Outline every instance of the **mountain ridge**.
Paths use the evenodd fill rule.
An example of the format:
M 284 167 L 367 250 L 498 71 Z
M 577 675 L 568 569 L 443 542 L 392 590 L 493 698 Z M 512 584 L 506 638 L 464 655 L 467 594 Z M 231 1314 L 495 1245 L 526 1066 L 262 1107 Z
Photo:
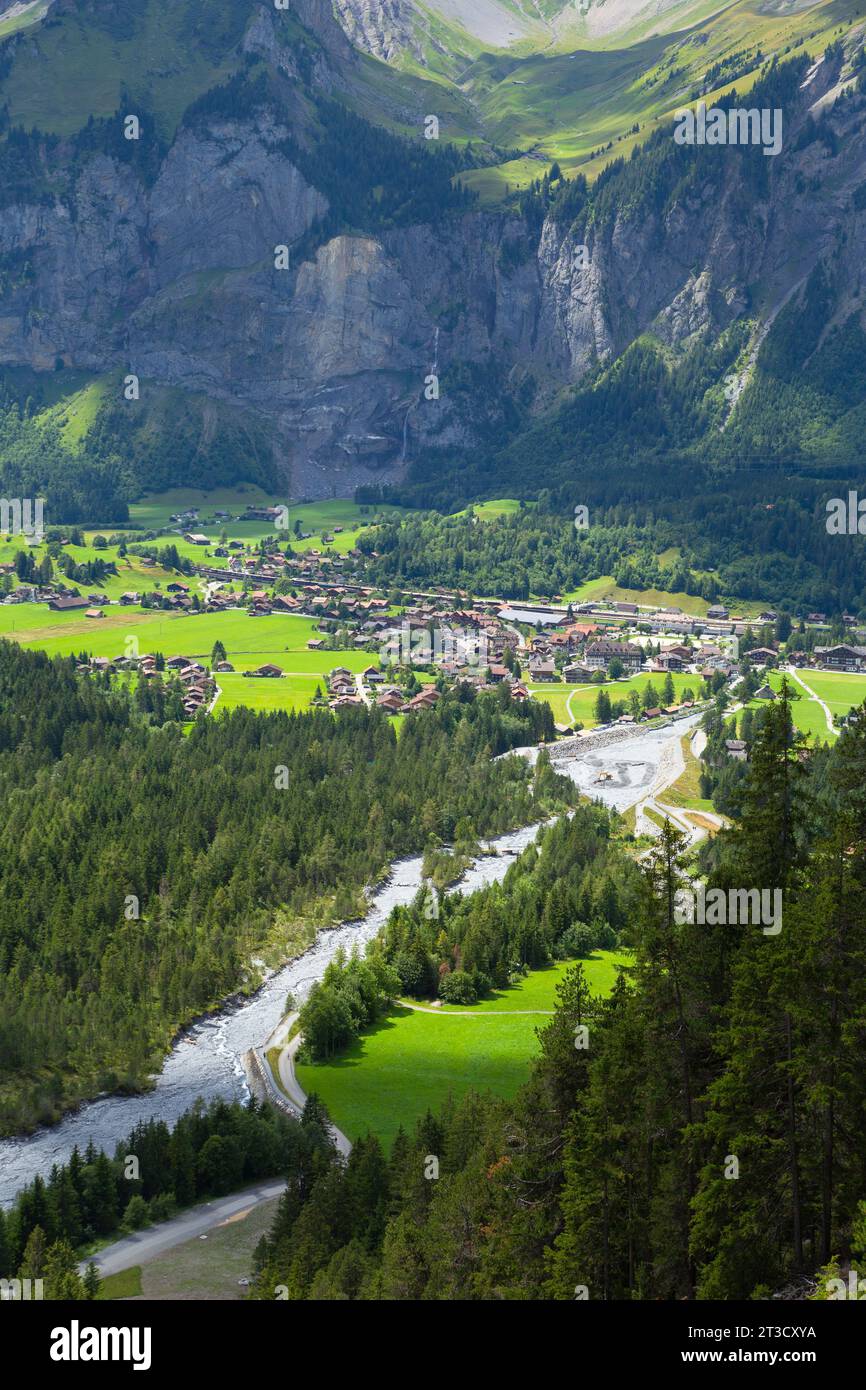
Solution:
M 401 484 L 411 465 L 433 471 L 457 455 L 489 461 L 550 419 L 555 440 L 557 412 L 622 378 L 615 365 L 634 345 L 678 373 L 691 358 L 703 372 L 685 431 L 659 397 L 655 447 L 700 447 L 729 460 L 736 450 L 757 454 L 849 459 L 855 432 L 844 423 L 856 406 L 821 381 L 808 418 L 799 419 L 788 382 L 763 372 L 780 331 L 797 336 L 805 289 L 818 266 L 828 267 L 817 352 L 832 331 L 862 334 L 861 188 L 865 182 L 862 24 L 813 62 L 803 49 L 794 68 L 763 65 L 766 100 L 786 104 L 786 148 L 776 161 L 753 151 L 678 150 L 661 123 L 631 159 L 616 161 L 593 183 L 554 177 L 505 203 L 472 206 L 461 186 L 493 167 L 502 154 L 487 142 L 424 141 L 427 88 L 396 84 L 389 90 L 391 129 L 409 124 L 412 140 L 366 118 L 382 65 L 352 49 L 326 0 L 298 0 L 285 16 L 250 0 L 244 18 L 220 0 L 209 0 L 212 84 L 201 89 L 194 45 L 179 79 L 195 93 L 171 128 L 171 93 L 156 81 L 153 112 L 131 92 L 113 114 L 66 134 L 24 133 L 7 119 L 0 149 L 5 188 L 0 226 L 0 365 L 8 371 L 83 373 L 112 383 L 98 425 L 79 447 L 85 459 L 97 439 L 115 461 L 131 450 L 127 467 L 114 466 L 118 486 L 132 495 L 174 466 L 177 485 L 202 467 L 198 453 L 178 444 L 176 461 L 155 463 L 147 414 L 165 418 L 166 390 L 214 402 L 208 425 L 241 442 L 236 475 L 279 480 L 297 496 L 347 495 L 359 486 Z M 53 22 L 92 42 L 99 31 L 127 34 L 115 0 L 56 0 Z M 761 392 L 785 401 L 786 427 L 768 429 Z M 173 44 L 198 31 L 198 11 L 177 8 Z M 0 70 L 0 100 L 27 44 L 19 35 Z M 142 118 L 142 141 L 123 140 L 123 119 L 133 107 Z M 125 403 L 120 389 L 129 372 L 141 380 L 140 401 Z M 142 44 L 155 42 L 147 9 L 136 17 Z M 290 248 L 290 269 L 275 269 L 278 246 Z

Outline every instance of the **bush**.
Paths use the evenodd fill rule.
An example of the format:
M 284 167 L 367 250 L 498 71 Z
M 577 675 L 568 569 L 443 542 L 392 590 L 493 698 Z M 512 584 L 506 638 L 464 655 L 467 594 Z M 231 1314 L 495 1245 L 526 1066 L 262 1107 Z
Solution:
M 130 1200 L 125 1210 L 122 1222 L 122 1229 L 131 1232 L 141 1230 L 151 1223 L 150 1210 L 147 1202 L 140 1194 L 136 1194 Z
M 477 994 L 475 984 L 471 975 L 464 971 L 453 971 L 443 977 L 440 984 L 440 995 L 442 999 L 451 1004 L 471 1004 L 477 1002 Z
M 434 977 L 428 960 L 421 951 L 401 951 L 396 954 L 392 963 L 400 980 L 401 992 L 415 998 L 424 997 L 432 993 Z
M 595 929 L 583 923 L 578 922 L 573 924 L 565 930 L 559 938 L 557 944 L 557 954 L 564 959 L 575 958 L 580 959 L 589 957 L 597 947 L 597 934 Z
M 151 1199 L 149 1205 L 149 1221 L 155 1224 L 171 1219 L 176 1213 L 176 1202 L 172 1192 L 158 1194 Z
M 490 994 L 494 987 L 494 983 L 491 977 L 485 972 L 479 969 L 475 969 L 472 973 L 472 977 L 476 993 L 476 998 L 482 998 Z
M 595 941 L 596 949 L 613 950 L 619 945 L 619 939 L 617 933 L 611 925 L 605 921 L 601 921 L 595 925 Z

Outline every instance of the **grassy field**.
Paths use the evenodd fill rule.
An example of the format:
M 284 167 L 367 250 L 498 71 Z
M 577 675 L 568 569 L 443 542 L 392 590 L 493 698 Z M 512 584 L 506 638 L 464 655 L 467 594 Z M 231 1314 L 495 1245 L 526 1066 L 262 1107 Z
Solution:
M 204 57 L 200 46 L 190 45 L 185 26 L 188 16 L 182 4 L 166 7 L 155 0 L 138 0 L 135 20 L 112 34 L 106 28 L 80 18 L 38 30 L 38 42 L 19 55 L 3 85 L 3 98 L 9 105 L 11 122 L 68 136 L 84 125 L 91 114 L 97 119 L 112 116 L 120 108 L 122 93 L 135 73 L 133 97 L 144 98 L 147 110 L 154 111 L 160 134 L 169 139 L 186 107 L 235 66 L 213 67 Z
M 640 590 L 623 588 L 609 575 L 588 581 L 573 591 L 562 595 L 563 602 L 626 602 L 645 607 L 677 607 L 690 616 L 705 617 L 710 607 L 709 602 L 697 596 L 678 591 L 659 589 Z M 768 605 L 762 602 L 737 598 L 725 601 L 730 611 L 746 618 L 756 618 Z M 679 555 L 678 549 L 670 548 L 657 557 L 663 566 L 670 566 Z
M 177 614 L 138 608 L 108 608 L 102 620 L 87 619 L 81 611 L 61 615 L 39 605 L 0 605 L 0 635 L 17 641 L 23 646 L 66 657 L 84 652 L 103 657 L 161 652 L 165 657 L 184 655 L 209 664 L 215 640 L 220 639 L 236 672 L 217 678 L 222 694 L 217 706 L 218 713 L 242 705 L 261 710 L 282 709 L 291 711 L 306 709 L 318 686 L 325 692 L 325 675 L 340 665 L 358 674 L 379 658 L 364 650 L 310 652 L 305 644 L 317 631 L 313 620 L 292 615 L 251 618 L 245 611 L 204 614 Z M 283 668 L 283 680 L 245 680 L 243 671 L 254 669 L 269 661 Z
M 866 697 L 866 675 L 857 676 L 843 673 L 817 672 L 810 670 L 798 670 L 798 674 L 816 695 L 827 704 L 834 716 L 843 716 L 848 714 L 853 707 L 862 705 Z M 817 705 L 804 699 L 803 705 L 809 704 L 817 713 L 826 728 L 823 713 Z
M 701 763 L 694 755 L 691 746 L 691 732 L 681 738 L 681 745 L 685 762 L 685 770 L 678 780 L 665 791 L 660 799 L 672 807 L 702 811 L 713 811 L 712 800 L 700 797 L 700 779 Z
M 219 675 L 218 682 L 221 693 L 216 709 L 220 714 L 242 706 L 261 712 L 280 710 L 299 712 L 308 709 L 318 687 L 323 695 L 327 693 L 323 676 L 293 673 L 282 680 L 249 680 L 238 674 Z M 341 659 L 333 664 L 348 665 L 344 657 L 351 654 L 341 654 Z
M 591 183 L 613 159 L 629 157 L 634 146 L 644 142 L 658 124 L 671 121 L 676 110 L 688 104 L 709 68 L 726 59 L 737 69 L 732 81 L 720 70 L 717 87 L 705 96 L 709 104 L 735 87 L 742 96 L 754 85 L 766 57 L 782 57 L 799 45 L 814 58 L 863 16 L 858 0 L 825 0 L 812 4 L 770 4 L 757 0 L 736 0 L 725 6 L 717 0 L 697 0 L 694 4 L 671 8 L 664 15 L 646 6 L 629 22 L 620 10 L 614 22 L 604 23 L 601 7 L 593 7 L 587 19 L 583 10 L 538 52 L 515 46 L 508 55 L 484 54 L 463 73 L 462 86 L 471 96 L 491 137 L 502 145 L 527 151 L 522 157 L 467 173 L 463 179 L 488 204 L 511 196 L 542 174 L 556 158 L 569 178 L 582 171 Z
M 546 1022 L 539 1012 L 513 1013 L 508 1010 L 553 1010 L 556 986 L 573 962 L 532 973 L 519 985 L 468 1009 L 452 1008 L 423 1013 L 397 1005 L 380 1025 L 364 1033 L 338 1058 L 328 1063 L 297 1065 L 298 1080 L 307 1093 L 317 1092 L 326 1104 L 336 1124 L 351 1140 L 370 1130 L 389 1146 L 401 1124 L 407 1130 L 429 1109 L 436 1111 L 451 1093 L 456 1099 L 473 1090 L 511 1097 L 527 1079 L 530 1060 L 540 1050 L 535 1030 Z M 619 964 L 627 964 L 626 956 L 600 951 L 583 965 L 591 986 L 604 995 L 612 988 Z
M 591 691 L 594 698 L 599 686 L 577 686 L 561 684 L 546 684 L 536 685 L 528 684 L 526 688 L 535 699 L 546 703 L 551 707 L 555 722 L 561 725 L 572 725 L 580 716 L 572 710 L 569 702 L 581 692 Z
M 705 616 L 710 605 L 703 599 L 680 592 L 671 592 L 657 589 L 643 590 L 633 590 L 620 587 L 611 576 L 605 576 L 587 582 L 575 590 L 562 596 L 563 601 L 576 603 L 587 602 L 616 601 L 633 603 L 646 606 L 669 607 L 679 607 L 685 613 L 696 616 Z
M 555 989 L 577 962 L 568 961 L 557 963 L 541 970 L 531 972 L 517 984 L 505 990 L 494 991 L 490 997 L 469 1006 L 442 1004 L 442 1012 L 461 1014 L 496 1013 L 518 1010 L 552 1010 L 555 1003 Z M 605 995 L 612 990 L 621 967 L 632 963 L 628 955 L 613 951 L 599 951 L 594 957 L 582 963 L 590 986 L 595 992 Z
M 0 39 L 5 38 L 30 26 L 39 22 L 46 14 L 50 6 L 51 0 L 23 0 L 22 6 L 15 15 L 8 14 L 11 7 L 7 6 L 7 16 L 0 21 Z
M 267 521 L 211 520 L 215 511 L 229 511 L 233 519 L 251 506 L 289 506 L 288 534 L 283 537 L 299 552 L 323 547 L 322 532 L 333 534 L 333 543 L 326 548 L 334 554 L 345 554 L 355 546 L 358 535 L 376 519 L 403 514 L 397 507 L 362 507 L 347 498 L 307 503 L 289 503 L 288 498 L 267 494 L 252 484 L 244 484 L 237 487 L 205 491 L 190 489 L 177 489 L 154 495 L 130 505 L 130 522 L 142 530 L 169 527 L 171 516 L 192 508 L 199 508 L 200 520 L 190 523 L 187 529 L 207 535 L 217 544 L 224 530 L 229 540 L 253 541 L 274 534 L 274 524 Z M 176 544 L 180 553 L 201 559 L 205 548 L 192 546 L 172 536 L 171 543 Z M 312 533 L 308 540 L 300 540 L 293 534 L 296 521 L 304 533 Z M 334 533 L 334 527 L 343 527 L 342 532 Z
M 855 677 L 841 675 L 837 677 L 832 673 L 820 673 L 804 670 L 799 673 L 809 686 L 827 703 L 834 714 L 847 714 L 852 703 L 862 702 L 866 695 L 866 677 Z M 811 735 L 813 741 L 833 743 L 838 735 L 829 731 L 824 711 L 816 701 L 808 697 L 801 687 L 789 680 L 800 698 L 793 701 L 792 708 L 793 719 L 797 728 L 804 734 Z M 773 690 L 780 690 L 784 673 L 772 671 L 766 675 Z M 752 700 L 748 707 L 754 710 L 765 709 L 767 702 L 762 700 Z M 829 697 L 828 691 L 835 693 L 835 701 Z M 840 685 L 832 684 L 838 679 Z M 858 702 L 857 695 L 858 688 L 860 693 Z
M 506 515 L 512 515 L 521 510 L 519 500 L 506 498 L 490 500 L 475 504 L 472 508 L 474 515 L 480 519 L 487 520 Z M 454 514 L 458 516 L 466 516 L 466 510 Z
M 99 1301 L 112 1301 L 136 1298 L 142 1296 L 142 1266 L 133 1266 L 128 1269 L 107 1277 L 102 1280 L 98 1296 Z
M 599 690 L 604 688 L 612 702 L 628 701 L 630 690 L 637 690 L 641 696 L 648 682 L 654 685 L 661 700 L 664 676 L 644 674 L 624 680 L 609 682 L 602 686 L 591 684 L 574 685 L 554 684 L 531 685 L 527 687 L 536 699 L 543 700 L 551 706 L 556 722 L 562 724 L 582 723 L 585 728 L 596 727 L 595 706 Z M 701 683 L 700 678 L 693 674 L 672 673 L 674 688 L 678 701 L 686 688 L 690 688 L 697 697 Z
M 171 1300 L 238 1301 L 244 1298 L 246 1290 L 237 1283 L 241 1278 L 251 1278 L 254 1251 L 261 1237 L 269 1232 L 280 1199 L 274 1199 L 242 1212 L 211 1230 L 206 1241 L 196 1237 L 141 1266 L 137 1266 L 104 1280 L 100 1298 L 110 1300 L 141 1297 L 147 1300 Z

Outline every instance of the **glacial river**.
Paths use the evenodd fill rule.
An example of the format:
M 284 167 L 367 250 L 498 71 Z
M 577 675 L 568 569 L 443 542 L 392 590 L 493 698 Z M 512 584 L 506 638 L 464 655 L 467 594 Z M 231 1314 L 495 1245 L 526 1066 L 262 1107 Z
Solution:
M 241 1061 L 244 1052 L 263 1043 L 282 1018 L 288 993 L 301 1002 L 339 949 L 365 943 L 375 936 L 394 907 L 411 902 L 422 884 L 420 856 L 396 864 L 390 883 L 373 896 L 367 917 L 321 933 L 314 945 L 301 957 L 274 973 L 254 998 L 223 1010 L 186 1030 L 175 1044 L 151 1093 L 129 1097 L 109 1096 L 86 1105 L 52 1128 L 39 1130 L 29 1137 L 0 1141 L 0 1205 L 9 1206 L 16 1192 L 38 1173 L 47 1177 L 53 1165 L 65 1162 L 76 1144 L 82 1151 L 90 1141 L 111 1153 L 140 1120 L 159 1119 L 172 1126 L 196 1098 L 242 1100 L 250 1094 Z M 622 810 L 655 790 L 686 726 L 657 731 L 557 763 L 557 770 L 571 775 L 584 792 Z M 497 853 L 478 857 L 461 882 L 461 891 L 470 892 L 503 878 L 514 857 L 536 837 L 537 825 L 509 834 L 493 842 Z M 612 781 L 599 785 L 595 779 L 602 768 L 612 773 Z

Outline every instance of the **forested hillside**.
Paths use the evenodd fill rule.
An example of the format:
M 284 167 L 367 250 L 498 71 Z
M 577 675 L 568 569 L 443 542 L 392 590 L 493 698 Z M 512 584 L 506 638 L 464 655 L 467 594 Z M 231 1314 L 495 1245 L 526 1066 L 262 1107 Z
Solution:
M 161 1054 L 180 1025 L 239 988 L 252 989 L 260 979 L 249 958 L 268 944 L 277 959 L 309 944 L 317 927 L 357 912 L 362 888 L 386 871 L 393 860 L 445 839 L 471 840 L 535 820 L 575 795 L 572 784 L 542 769 L 535 785 L 523 759 L 492 760 L 495 755 L 554 734 L 550 709 L 535 703 L 518 707 L 502 696 L 447 695 L 430 714 L 409 722 L 399 737 L 379 710 L 292 716 L 238 710 L 220 719 L 201 719 L 186 737 L 179 722 L 155 726 L 127 695 L 76 674 L 75 661 L 53 661 L 4 642 L 0 646 L 0 787 L 6 812 L 0 834 L 0 1121 L 7 1132 L 52 1116 L 69 1103 L 102 1090 L 140 1087 L 159 1066 Z M 288 791 L 278 770 L 289 768 Z
M 558 53 L 548 61 L 556 96 L 599 92 L 586 117 L 618 133 L 575 156 L 575 132 L 538 108 L 543 66 L 518 79 L 504 60 L 479 58 L 461 85 L 394 68 L 354 50 L 328 7 L 301 0 L 281 12 L 261 0 L 181 2 L 164 25 L 152 0 L 129 18 L 112 0 L 57 0 L 40 22 L 0 38 L 0 167 L 5 231 L 0 241 L 3 489 L 47 495 L 55 522 L 79 520 L 101 500 L 104 520 L 122 520 L 126 504 L 146 488 L 253 480 L 303 496 L 349 495 L 356 487 L 396 488 L 405 500 L 450 508 L 478 497 L 603 490 L 610 505 L 655 497 L 667 511 L 706 485 L 767 506 L 786 489 L 838 488 L 856 470 L 863 403 L 862 246 L 864 163 L 863 20 L 819 3 L 812 22 L 791 14 L 779 29 L 756 17 L 767 42 L 730 50 L 724 16 L 702 18 L 683 38 L 636 44 L 623 71 L 601 52 Z M 676 144 L 673 111 L 705 94 L 723 109 L 747 104 L 783 112 L 782 152 Z M 763 537 L 745 526 L 744 550 L 762 553 Z M 100 72 L 94 91 L 82 93 L 78 70 Z M 340 15 L 357 38 L 368 21 Z M 804 540 L 797 555 L 825 571 Z
M 673 907 L 684 881 L 681 836 L 668 824 L 644 868 L 642 890 L 620 936 L 637 958 L 606 1001 L 590 996 L 577 966 L 562 989 L 557 1014 L 541 1033 L 542 1054 L 528 1086 L 513 1105 L 476 1096 L 425 1120 L 386 1155 L 373 1137 L 356 1145 L 345 1170 L 335 1160 L 310 1191 L 291 1181 L 261 1261 L 256 1295 L 267 1300 L 280 1283 L 293 1299 L 767 1299 L 789 1281 L 840 1259 L 863 1258 L 866 1185 L 862 1131 L 866 1045 L 866 822 L 866 708 L 843 734 L 835 750 L 803 760 L 791 731 L 789 703 L 784 697 L 766 715 L 750 762 L 741 819 L 716 841 L 709 885 L 774 884 L 784 891 L 784 928 L 770 936 L 755 926 L 682 924 Z M 543 847 L 538 868 L 553 865 L 567 832 Z
M 678 472 L 670 467 L 651 475 L 636 472 L 627 482 L 622 474 L 581 479 L 541 493 L 537 501 L 510 515 L 486 517 L 481 525 L 472 509 L 454 516 L 407 516 L 360 540 L 360 548 L 372 557 L 370 570 L 381 584 L 442 584 L 480 595 L 495 594 L 516 600 L 571 593 L 587 582 L 610 574 L 622 588 L 665 591 L 698 596 L 712 603 L 721 595 L 772 602 L 798 613 L 817 607 L 830 614 L 866 609 L 863 541 L 854 535 L 842 544 L 826 530 L 826 497 L 833 495 L 833 483 L 755 474 L 744 480 L 721 481 L 693 464 Z M 587 506 L 590 523 L 585 529 L 574 526 L 573 508 Z M 672 547 L 676 558 L 662 566 L 658 558 Z
M 458 892 L 439 899 L 428 887 L 410 907 L 396 908 L 365 959 L 339 957 L 329 964 L 321 982 L 314 985 L 299 1014 L 305 1050 L 315 1061 L 330 1057 L 382 1014 L 396 997 L 406 996 L 468 1005 L 554 961 L 588 956 L 596 949 L 614 949 L 636 905 L 638 872 L 615 838 L 618 818 L 599 806 L 584 805 L 546 830 L 509 870 L 502 884 L 493 884 L 466 897 Z

